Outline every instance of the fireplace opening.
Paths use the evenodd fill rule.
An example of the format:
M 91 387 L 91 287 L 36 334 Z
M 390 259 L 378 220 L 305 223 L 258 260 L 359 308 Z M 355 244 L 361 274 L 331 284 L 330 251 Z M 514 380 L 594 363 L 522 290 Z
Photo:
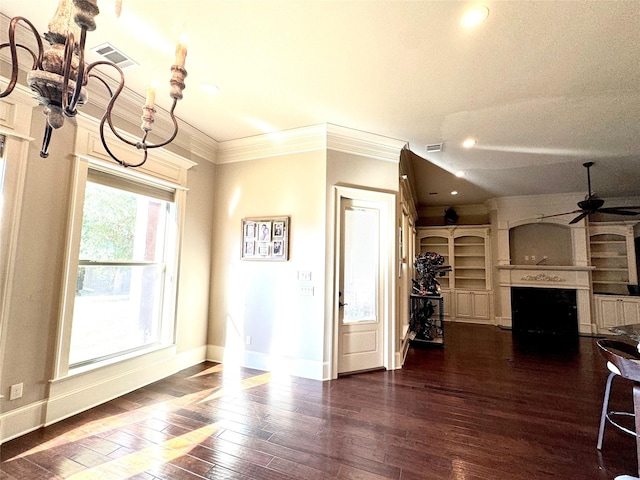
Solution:
M 576 293 L 575 289 L 542 288 L 522 287 L 511 287 L 512 321 L 512 329 L 514 337 L 525 339 L 556 339 L 566 341 L 578 341 L 578 325 Z

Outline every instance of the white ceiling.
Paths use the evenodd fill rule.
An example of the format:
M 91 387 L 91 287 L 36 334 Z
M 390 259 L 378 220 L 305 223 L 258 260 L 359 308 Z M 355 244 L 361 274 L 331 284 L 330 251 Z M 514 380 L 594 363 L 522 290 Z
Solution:
M 98 29 L 88 34 L 87 48 L 109 41 L 141 65 L 126 71 L 127 86 L 142 95 L 151 79 L 161 82 L 156 102 L 168 109 L 168 78 L 176 39 L 185 31 L 189 38 L 187 87 L 176 111 L 179 117 L 218 141 L 223 141 L 326 122 L 406 141 L 414 152 L 428 160 L 415 160 L 414 165 L 419 204 L 446 205 L 478 203 L 491 196 L 545 193 L 586 192 L 585 161 L 596 161 L 592 171 L 592 187 L 602 197 L 640 196 L 640 1 L 484 1 L 490 12 L 486 22 L 472 30 L 461 28 L 460 18 L 471 2 L 378 0 L 365 1 L 259 0 L 124 0 L 121 18 L 114 16 L 114 1 L 99 1 Z M 57 3 L 52 0 L 3 0 L 0 11 L 8 16 L 23 15 L 43 33 Z M 206 95 L 198 86 L 206 81 L 220 88 L 218 95 Z M 465 150 L 459 144 L 470 135 L 479 141 L 475 149 Z M 444 143 L 444 152 L 426 154 L 426 144 Z M 462 181 L 447 173 L 459 170 L 468 172 Z M 454 198 L 448 194 L 453 188 L 461 192 Z

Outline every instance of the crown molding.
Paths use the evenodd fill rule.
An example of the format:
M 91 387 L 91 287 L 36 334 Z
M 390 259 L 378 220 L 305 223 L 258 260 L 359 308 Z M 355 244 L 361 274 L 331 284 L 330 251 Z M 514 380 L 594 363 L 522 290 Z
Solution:
M 316 125 L 314 126 L 304 127 L 221 142 L 218 147 L 217 163 L 233 163 L 290 154 L 319 150 L 326 150 L 326 125 Z
M 401 149 L 405 146 L 406 142 L 370 133 L 330 124 L 320 124 L 222 142 L 218 146 L 217 164 L 232 163 L 319 150 L 325 151 L 330 150 L 359 155 L 386 161 L 398 162 Z
M 364 156 L 380 160 L 390 161 L 398 164 L 400 160 L 400 152 L 408 142 L 380 135 L 331 124 L 327 124 L 327 149 L 352 154 Z

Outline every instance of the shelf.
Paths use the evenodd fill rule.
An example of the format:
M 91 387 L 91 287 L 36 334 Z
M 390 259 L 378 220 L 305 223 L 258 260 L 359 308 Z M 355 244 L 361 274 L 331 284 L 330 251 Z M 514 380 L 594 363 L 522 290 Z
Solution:
M 627 281 L 603 281 L 593 280 L 592 283 L 595 284 L 599 284 L 603 285 L 607 284 L 612 285 L 627 285 L 630 283 Z

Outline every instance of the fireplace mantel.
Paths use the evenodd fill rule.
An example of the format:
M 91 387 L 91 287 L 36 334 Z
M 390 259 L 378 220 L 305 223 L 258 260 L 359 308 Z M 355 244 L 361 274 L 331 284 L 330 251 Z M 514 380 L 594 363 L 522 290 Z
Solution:
M 539 265 L 527 264 L 525 265 L 500 265 L 496 266 L 497 269 L 518 270 L 538 270 L 542 271 L 547 270 L 572 271 L 590 271 L 596 268 L 592 266 L 563 266 L 543 265 Z

